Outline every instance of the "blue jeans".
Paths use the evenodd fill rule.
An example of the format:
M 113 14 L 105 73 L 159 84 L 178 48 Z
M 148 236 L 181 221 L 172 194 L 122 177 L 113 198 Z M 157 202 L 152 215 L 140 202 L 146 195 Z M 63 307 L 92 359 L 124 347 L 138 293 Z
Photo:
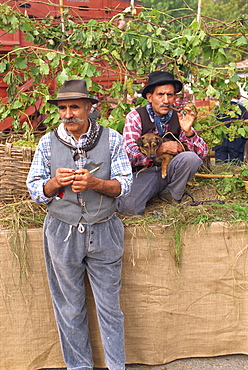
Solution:
M 121 276 L 124 229 L 120 220 L 115 215 L 108 221 L 91 225 L 85 225 L 81 228 L 74 227 L 60 221 L 47 214 L 44 225 L 44 244 L 45 256 L 48 278 L 64 359 L 68 370 L 93 370 L 92 352 L 89 335 L 87 314 L 85 304 L 85 292 L 84 277 L 86 270 L 94 297 L 104 352 L 106 365 L 111 370 L 125 370 L 124 333 L 124 320 L 119 301 L 119 293 L 121 286 Z
M 244 151 L 240 152 L 231 147 L 220 146 L 215 152 L 215 157 L 216 163 L 224 162 L 228 162 L 233 161 L 237 163 L 238 164 L 244 160 Z

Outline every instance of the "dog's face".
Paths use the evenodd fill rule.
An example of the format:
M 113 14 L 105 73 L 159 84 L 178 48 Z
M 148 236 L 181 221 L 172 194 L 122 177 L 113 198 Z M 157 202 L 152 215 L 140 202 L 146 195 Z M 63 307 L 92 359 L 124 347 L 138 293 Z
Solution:
M 148 134 L 145 134 L 136 140 L 136 142 L 139 147 L 141 152 L 146 155 L 149 159 L 155 159 L 156 157 L 156 152 L 158 148 L 159 148 L 163 141 L 161 137 L 155 134 L 151 133 L 146 133 Z

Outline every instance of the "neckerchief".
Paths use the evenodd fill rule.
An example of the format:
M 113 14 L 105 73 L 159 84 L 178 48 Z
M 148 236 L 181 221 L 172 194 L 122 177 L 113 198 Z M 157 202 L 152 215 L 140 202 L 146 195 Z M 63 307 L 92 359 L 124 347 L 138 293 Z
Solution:
M 84 142 L 80 145 L 74 145 L 76 144 L 76 140 L 68 132 L 65 128 L 63 123 L 60 124 L 54 131 L 54 132 L 56 136 L 60 142 L 74 150 L 73 158 L 76 162 L 80 157 L 87 157 L 87 151 L 88 151 L 94 148 L 100 138 L 103 128 L 103 127 L 98 124 L 93 120 L 89 118 L 90 124 L 90 125 L 89 129 L 85 135 L 85 137 Z
M 148 102 L 146 106 L 147 111 L 149 114 L 154 120 L 154 122 L 158 131 L 159 136 L 161 136 L 162 137 L 165 133 L 165 126 L 167 122 L 171 119 L 173 112 L 172 108 L 166 115 L 162 116 L 157 116 L 153 111 L 151 103 Z

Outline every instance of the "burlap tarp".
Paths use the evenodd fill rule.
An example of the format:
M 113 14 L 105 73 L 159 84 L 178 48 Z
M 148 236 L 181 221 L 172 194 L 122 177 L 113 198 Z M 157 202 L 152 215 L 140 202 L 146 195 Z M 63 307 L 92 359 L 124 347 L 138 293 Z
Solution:
M 125 335 L 127 363 L 162 364 L 181 358 L 203 356 L 212 356 L 241 353 L 248 354 L 248 259 L 247 231 L 244 225 L 231 226 L 224 223 L 214 223 L 210 226 L 191 227 L 182 233 L 182 241 L 183 249 L 180 268 L 175 264 L 174 253 L 175 243 L 172 229 L 162 228 L 157 225 L 146 227 L 127 227 L 125 231 L 125 251 L 123 269 L 123 283 L 121 293 L 121 302 L 125 317 Z M 62 357 L 47 282 L 43 257 L 42 230 L 28 230 L 27 235 L 23 233 L 21 243 L 17 243 L 16 235 L 6 231 L 0 232 L 1 297 L 0 310 L 1 340 L 0 370 L 34 370 L 42 368 L 65 367 Z M 95 366 L 105 367 L 92 297 L 89 290 L 88 307 Z

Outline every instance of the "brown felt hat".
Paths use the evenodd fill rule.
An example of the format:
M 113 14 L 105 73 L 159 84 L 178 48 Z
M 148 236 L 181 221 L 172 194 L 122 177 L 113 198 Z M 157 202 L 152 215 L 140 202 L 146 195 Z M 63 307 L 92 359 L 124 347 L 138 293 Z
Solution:
M 58 93 L 57 98 L 48 100 L 48 103 L 57 105 L 58 101 L 66 100 L 71 99 L 88 99 L 93 104 L 97 103 L 98 101 L 97 99 L 89 97 L 85 80 L 69 80 L 64 82 L 61 88 Z
M 143 97 L 146 98 L 146 94 L 151 91 L 150 90 L 152 86 L 153 87 L 160 85 L 173 84 L 175 87 L 175 93 L 181 92 L 182 88 L 182 83 L 178 80 L 174 79 L 174 75 L 172 73 L 163 71 L 155 71 L 150 74 L 148 80 L 148 85 L 143 89 L 142 94 Z

